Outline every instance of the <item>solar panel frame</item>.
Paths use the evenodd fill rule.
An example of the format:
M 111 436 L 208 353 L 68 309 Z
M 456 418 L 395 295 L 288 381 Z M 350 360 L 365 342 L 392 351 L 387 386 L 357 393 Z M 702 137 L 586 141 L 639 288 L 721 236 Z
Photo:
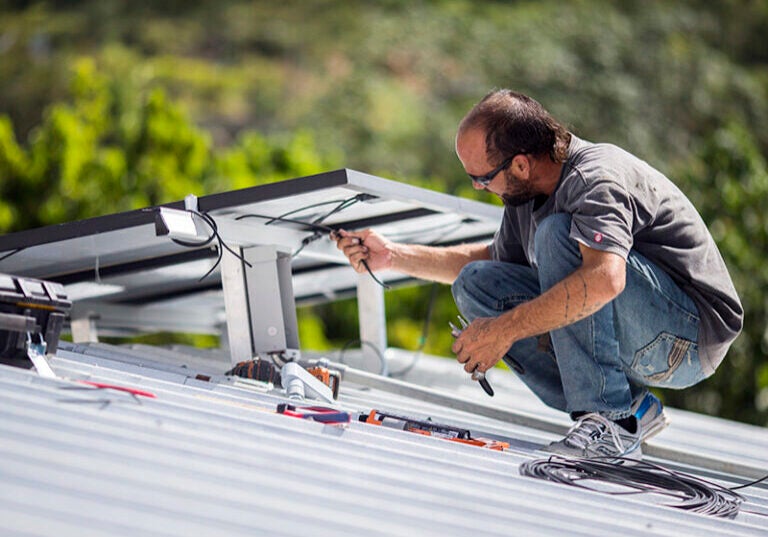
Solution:
M 184 200 L 161 205 L 27 230 L 0 236 L 0 272 L 60 282 L 71 290 L 91 285 L 94 289 L 74 299 L 73 316 L 95 311 L 101 326 L 116 333 L 162 329 L 157 324 L 125 323 L 131 310 L 145 312 L 147 320 L 162 318 L 162 313 L 151 313 L 198 308 L 211 323 L 190 323 L 190 331 L 218 333 L 222 325 L 218 314 L 222 282 L 219 268 L 201 282 L 200 277 L 216 263 L 217 253 L 210 245 L 188 248 L 175 243 L 166 236 L 158 235 L 157 224 L 159 208 L 185 210 Z M 357 196 L 363 200 L 323 219 L 322 224 L 331 228 L 360 229 L 373 226 L 377 231 L 398 241 L 447 244 L 482 241 L 490 242 L 501 218 L 503 208 L 347 169 L 341 169 L 309 176 L 197 197 L 198 211 L 211 216 L 219 225 L 226 244 L 271 244 L 295 253 L 303 239 L 313 234 L 310 222 L 332 210 L 336 204 Z M 296 303 L 327 301 L 354 294 L 358 277 L 331 240 L 316 240 L 291 260 Z M 415 280 L 387 270 L 379 276 L 392 284 L 410 283 Z M 253 214 L 274 218 L 287 213 L 302 223 L 269 222 L 265 217 L 247 218 Z M 295 211 L 318 204 L 312 211 Z

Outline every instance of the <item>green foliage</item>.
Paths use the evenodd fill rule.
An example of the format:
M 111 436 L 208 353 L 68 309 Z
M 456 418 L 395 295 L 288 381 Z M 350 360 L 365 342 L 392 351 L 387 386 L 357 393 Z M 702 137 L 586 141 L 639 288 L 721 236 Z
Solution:
M 765 260 L 768 249 L 768 216 L 765 211 L 765 201 L 768 197 L 768 162 L 759 150 L 751 133 L 740 122 L 727 122 L 703 140 L 694 158 L 678 168 L 681 185 L 688 191 L 710 228 L 730 271 L 745 310 L 745 326 L 742 334 L 733 345 L 727 358 L 712 378 L 691 389 L 664 394 L 674 404 L 727 417 L 758 423 L 768 423 L 768 301 L 764 292 L 768 287 L 768 265 Z
M 94 58 L 80 58 L 73 64 L 70 100 L 52 104 L 46 111 L 41 125 L 32 131 L 26 148 L 17 142 L 10 119 L 0 116 L 0 169 L 3 179 L 0 189 L 4 202 L 0 203 L 0 230 L 9 231 L 99 215 L 108 207 L 112 212 L 140 208 L 181 199 L 188 193 L 201 194 L 244 187 L 306 175 L 338 167 L 341 160 L 339 151 L 319 155 L 312 132 L 301 129 L 290 135 L 265 136 L 255 131 L 244 131 L 231 147 L 215 148 L 210 134 L 193 123 L 181 106 L 171 100 L 163 89 L 135 87 L 101 73 Z

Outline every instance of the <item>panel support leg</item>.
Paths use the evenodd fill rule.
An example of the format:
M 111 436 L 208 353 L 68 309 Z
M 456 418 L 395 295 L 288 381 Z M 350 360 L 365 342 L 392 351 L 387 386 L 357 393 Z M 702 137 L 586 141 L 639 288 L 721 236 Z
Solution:
M 98 342 L 98 333 L 96 323 L 96 317 L 93 315 L 88 315 L 86 316 L 72 319 L 70 323 L 72 338 L 74 343 L 79 343 Z
M 357 287 L 358 313 L 361 345 L 361 350 L 365 363 L 381 363 L 381 375 L 388 375 L 388 368 L 384 354 L 387 347 L 386 318 L 383 288 L 371 278 L 368 273 L 358 274 Z
M 249 265 L 225 249 L 222 258 L 221 270 L 227 321 L 227 336 L 233 364 L 252 359 L 256 356 L 280 355 L 283 360 L 295 360 L 299 358 L 298 329 L 290 263 L 290 254 L 272 246 L 259 246 L 239 249 L 239 253 Z

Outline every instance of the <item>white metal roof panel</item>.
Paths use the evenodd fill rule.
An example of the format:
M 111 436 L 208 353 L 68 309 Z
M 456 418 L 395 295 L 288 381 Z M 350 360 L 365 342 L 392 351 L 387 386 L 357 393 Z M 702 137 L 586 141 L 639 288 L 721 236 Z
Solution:
M 8 535 L 512 535 L 766 535 L 768 518 L 743 512 L 734 520 L 722 520 L 657 505 L 658 499 L 642 496 L 610 496 L 519 476 L 519 464 L 537 455 L 531 449 L 556 437 L 556 433 L 494 418 L 493 407 L 504 407 L 563 428 L 567 423 L 532 398 L 512 375 L 497 369 L 491 374 L 497 397 L 490 399 L 450 361 L 423 356 L 413 376 L 441 378 L 429 389 L 405 382 L 381 389 L 343 380 L 340 404 L 345 410 L 364 412 L 373 408 L 468 427 L 477 435 L 488 433 L 512 439 L 512 449 L 503 453 L 357 422 L 344 429 L 275 414 L 275 405 L 286 400 L 281 392 L 260 383 L 212 378 L 211 383 L 195 379 L 197 372 L 221 373 L 229 362 L 189 351 L 64 344 L 52 365 L 63 380 L 48 380 L 18 368 L 0 367 L 0 519 Z M 674 425 L 648 448 L 695 449 L 725 461 L 768 467 L 767 430 L 672 410 Z M 89 389 L 74 379 L 112 383 L 151 391 L 157 398 L 135 397 L 122 391 Z M 745 490 L 749 508 L 768 512 L 768 489 L 760 486 Z M 706 475 L 716 474 L 732 484 L 744 481 L 726 472 L 700 471 Z M 485 416 L 465 409 L 488 408 Z

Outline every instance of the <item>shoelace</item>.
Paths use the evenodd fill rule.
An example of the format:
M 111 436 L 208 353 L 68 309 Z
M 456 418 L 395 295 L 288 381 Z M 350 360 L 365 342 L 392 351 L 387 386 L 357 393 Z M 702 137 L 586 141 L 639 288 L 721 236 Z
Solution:
M 618 426 L 606 418 L 596 413 L 590 413 L 579 418 L 577 422 L 573 425 L 566 435 L 565 442 L 570 445 L 579 449 L 587 449 L 588 446 L 597 442 L 604 436 L 606 431 L 609 432 L 617 453 L 624 453 L 626 449 L 623 444 L 617 429 Z

